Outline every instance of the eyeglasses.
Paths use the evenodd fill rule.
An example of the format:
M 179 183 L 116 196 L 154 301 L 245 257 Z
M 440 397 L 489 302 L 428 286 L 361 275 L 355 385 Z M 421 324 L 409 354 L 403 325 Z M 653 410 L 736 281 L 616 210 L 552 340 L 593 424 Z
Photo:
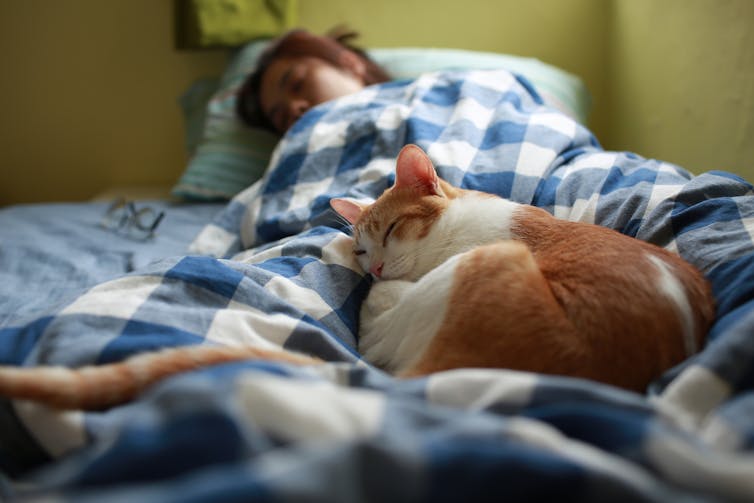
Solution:
M 155 231 L 164 216 L 164 212 L 160 211 L 159 213 L 149 206 L 145 206 L 137 209 L 133 202 L 122 198 L 118 198 L 111 204 L 102 220 L 99 222 L 101 227 L 115 231 L 136 239 L 148 239 L 154 236 Z

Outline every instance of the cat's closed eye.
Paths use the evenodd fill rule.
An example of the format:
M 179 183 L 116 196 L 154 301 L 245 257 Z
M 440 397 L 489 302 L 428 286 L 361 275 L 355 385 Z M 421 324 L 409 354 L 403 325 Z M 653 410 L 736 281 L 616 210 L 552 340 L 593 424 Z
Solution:
M 383 239 L 383 247 L 385 247 L 387 243 L 387 240 L 393 231 L 395 227 L 398 222 L 398 220 L 396 220 L 391 223 L 386 232 Z
M 354 255 L 359 256 L 363 255 L 367 252 L 364 250 L 358 249 L 353 251 Z

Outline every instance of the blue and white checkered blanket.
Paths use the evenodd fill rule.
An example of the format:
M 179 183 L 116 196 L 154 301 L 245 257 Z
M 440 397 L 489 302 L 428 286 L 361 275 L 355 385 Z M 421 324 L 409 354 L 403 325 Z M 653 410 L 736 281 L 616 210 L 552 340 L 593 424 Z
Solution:
M 265 177 L 240 195 L 196 238 L 190 255 L 171 258 L 98 286 L 78 297 L 0 329 L 0 363 L 25 365 L 105 363 L 153 348 L 200 343 L 280 345 L 319 356 L 331 362 L 316 369 L 253 361 L 215 367 L 170 378 L 133 403 L 101 413 L 55 412 L 24 402 L 1 402 L 0 464 L 8 474 L 45 464 L 45 468 L 0 487 L 6 494 L 57 501 L 483 501 L 553 500 L 564 501 L 697 501 L 754 500 L 754 203 L 751 184 L 721 171 L 693 177 L 679 167 L 630 154 L 604 151 L 586 128 L 545 105 L 526 81 L 503 71 L 428 74 L 414 81 L 381 85 L 310 110 L 280 142 Z M 598 223 L 676 251 L 708 275 L 718 302 L 718 318 L 704 350 L 654 383 L 644 396 L 587 381 L 500 370 L 461 369 L 414 380 L 395 380 L 360 360 L 356 348 L 359 306 L 371 285 L 352 259 L 347 231 L 327 206 L 331 196 L 377 197 L 391 183 L 395 155 L 407 142 L 422 146 L 447 181 L 545 208 L 560 218 Z

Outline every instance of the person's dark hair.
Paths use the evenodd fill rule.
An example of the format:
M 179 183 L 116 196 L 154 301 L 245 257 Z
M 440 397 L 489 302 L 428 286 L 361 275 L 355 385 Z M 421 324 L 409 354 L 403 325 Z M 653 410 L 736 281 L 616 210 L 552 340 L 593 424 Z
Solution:
M 255 69 L 246 79 L 242 85 L 237 96 L 236 105 L 236 113 L 247 126 L 260 127 L 276 132 L 274 127 L 262 111 L 259 97 L 262 78 L 268 66 L 277 59 L 284 57 L 309 56 L 318 58 L 340 67 L 340 61 L 339 56 L 342 51 L 349 50 L 357 55 L 365 65 L 364 84 L 369 85 L 389 81 L 390 77 L 385 70 L 376 63 L 361 49 L 351 43 L 358 35 L 354 32 L 336 28 L 323 36 L 319 36 L 302 29 L 297 29 L 290 31 L 274 41 L 260 56 Z

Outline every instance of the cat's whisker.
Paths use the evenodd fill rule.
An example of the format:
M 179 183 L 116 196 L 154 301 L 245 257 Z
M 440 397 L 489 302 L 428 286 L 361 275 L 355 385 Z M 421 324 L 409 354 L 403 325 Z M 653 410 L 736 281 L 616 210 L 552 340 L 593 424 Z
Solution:
M 337 213 L 330 213 L 330 216 L 335 224 L 331 227 L 338 228 L 351 235 L 353 234 L 355 228 L 353 224 L 344 217 Z

